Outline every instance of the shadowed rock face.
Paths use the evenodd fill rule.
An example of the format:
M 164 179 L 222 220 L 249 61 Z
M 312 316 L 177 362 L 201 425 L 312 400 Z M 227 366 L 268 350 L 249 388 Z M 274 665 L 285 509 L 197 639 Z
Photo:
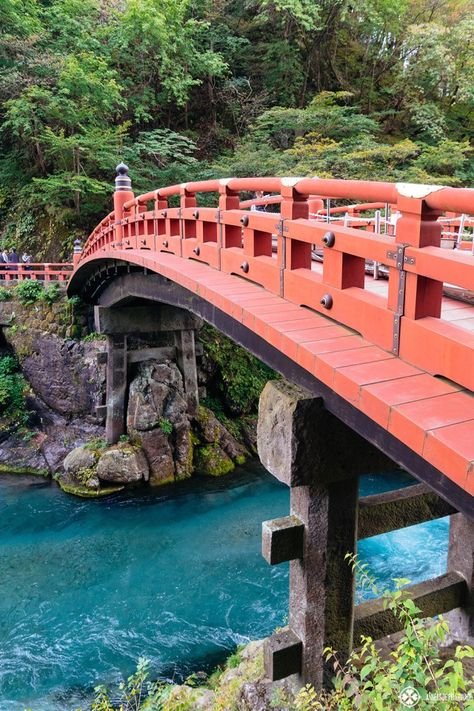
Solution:
M 38 397 L 55 412 L 69 417 L 74 416 L 86 417 L 90 421 L 95 422 L 95 408 L 100 402 L 100 394 L 104 384 L 104 369 L 97 364 L 97 351 L 103 349 L 103 342 L 91 343 L 63 339 L 47 334 L 36 334 L 31 347 L 31 353 L 22 360 L 22 370 Z
M 138 455 L 133 457 L 129 472 L 123 472 L 123 450 L 127 443 L 122 441 L 119 454 L 105 457 L 100 477 L 97 468 L 105 453 L 101 451 L 95 458 L 93 466 L 81 466 L 77 472 L 70 465 L 67 455 L 87 443 L 105 442 L 104 420 L 97 414 L 96 407 L 105 403 L 106 377 L 106 358 L 99 356 L 107 349 L 105 340 L 83 341 L 52 333 L 48 323 L 40 314 L 29 329 L 27 321 L 17 329 L 4 329 L 4 339 L 17 355 L 23 372 L 31 388 L 28 403 L 31 417 L 29 441 L 13 433 L 0 433 L 0 470 L 37 472 L 43 474 L 58 474 L 61 482 L 73 493 L 101 492 L 103 488 L 149 480 L 150 484 L 157 485 L 190 477 L 194 473 L 216 476 L 232 471 L 236 463 L 242 463 L 248 452 L 210 411 L 201 405 L 196 413 L 190 414 L 181 371 L 172 360 L 146 361 L 130 367 L 126 415 L 129 444 Z M 208 374 L 200 373 L 200 384 L 206 386 Z

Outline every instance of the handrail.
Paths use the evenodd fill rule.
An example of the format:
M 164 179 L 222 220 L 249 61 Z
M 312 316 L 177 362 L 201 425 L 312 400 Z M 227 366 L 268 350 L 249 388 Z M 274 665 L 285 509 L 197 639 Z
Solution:
M 21 263 L 0 263 L 0 280 L 9 281 L 36 280 L 65 282 L 69 279 L 74 268 L 74 263 L 54 263 L 38 262 Z
M 161 188 L 136 197 L 128 190 L 115 205 L 115 211 L 106 216 L 88 238 L 78 264 L 95 256 L 142 263 L 141 254 L 168 253 L 200 262 L 227 273 L 236 274 L 292 302 L 309 307 L 360 333 L 367 339 L 431 373 L 441 375 L 474 391 L 474 370 L 464 366 L 473 359 L 474 333 L 440 318 L 443 282 L 465 289 L 474 289 L 474 258 L 466 250 L 441 248 L 442 224 L 438 221 L 444 211 L 474 215 L 474 189 L 308 178 L 272 178 L 264 177 L 189 182 Z M 400 214 L 395 235 L 376 233 L 376 221 L 359 218 L 345 227 L 342 213 L 349 211 L 358 215 L 365 210 L 379 209 L 387 204 Z M 321 197 L 349 200 L 361 199 L 364 203 L 328 208 L 336 220 L 328 223 L 310 218 L 310 206 Z M 388 284 L 376 293 L 365 288 L 366 260 L 385 266 Z M 282 203 L 278 214 L 242 209 L 263 201 Z M 219 208 L 198 205 L 197 193 L 219 193 Z M 262 191 L 278 194 L 240 202 L 239 192 Z M 317 267 L 312 259 L 313 245 L 323 253 L 323 262 Z M 169 207 L 167 198 L 178 195 L 180 207 Z

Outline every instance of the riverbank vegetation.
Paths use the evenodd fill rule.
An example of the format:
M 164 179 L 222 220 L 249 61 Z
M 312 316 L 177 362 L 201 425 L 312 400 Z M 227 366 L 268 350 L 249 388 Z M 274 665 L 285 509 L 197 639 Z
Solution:
M 152 670 L 146 659 L 140 659 L 135 673 L 119 686 L 118 694 L 111 694 L 104 685 L 97 687 L 91 711 L 192 711 L 199 709 L 206 711 L 235 711 L 250 708 L 245 699 L 258 698 L 260 709 L 287 711 L 381 711 L 412 706 L 425 711 L 440 707 L 448 711 L 471 709 L 474 702 L 474 677 L 465 669 L 466 661 L 474 658 L 474 649 L 468 645 L 455 645 L 450 654 L 442 653 L 449 631 L 449 624 L 441 616 L 435 621 L 420 619 L 421 611 L 401 588 L 410 581 L 398 579 L 396 591 L 384 593 L 385 605 L 404 627 L 401 635 L 384 654 L 370 637 L 362 637 L 359 648 L 353 652 L 346 663 L 341 664 L 336 650 L 325 649 L 325 656 L 334 668 L 332 688 L 318 693 L 310 684 L 296 692 L 290 685 L 276 684 L 272 687 L 264 680 L 262 643 L 256 641 L 238 650 L 225 664 L 208 678 L 204 675 L 192 675 L 182 686 L 150 681 Z M 362 573 L 367 581 L 369 577 L 362 565 Z M 404 698 L 409 704 L 402 704 Z
M 121 158 L 128 163 L 136 192 L 195 178 L 251 174 L 308 175 L 399 180 L 458 185 L 473 183 L 472 152 L 474 92 L 471 0 L 385 0 L 328 0 L 246 0 L 242 2 L 206 0 L 50 0 L 3 0 L 0 12 L 0 119 L 0 229 L 6 244 L 30 251 L 38 259 L 69 258 L 75 236 L 83 237 L 110 210 L 113 168 Z
M 22 431 L 28 423 L 29 414 L 25 398 L 25 394 L 27 390 L 27 383 L 20 370 L 19 364 L 16 358 L 11 355 L 5 355 L 0 357 L 0 434 L 2 431 L 17 430 Z

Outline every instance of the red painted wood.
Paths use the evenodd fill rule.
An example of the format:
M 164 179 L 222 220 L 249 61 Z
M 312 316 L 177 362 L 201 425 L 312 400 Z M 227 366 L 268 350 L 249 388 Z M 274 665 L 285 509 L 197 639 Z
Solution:
M 76 272 L 92 260 L 121 259 L 160 273 L 197 294 L 237 320 L 329 386 L 460 485 L 472 491 L 474 452 L 473 408 L 474 372 L 474 306 L 442 298 L 443 283 L 474 291 L 474 256 L 458 249 L 440 249 L 441 232 L 455 230 L 460 213 L 474 214 L 474 190 L 395 185 L 388 183 L 310 179 L 242 178 L 189 183 L 162 188 L 138 197 L 121 198 L 113 211 L 93 230 L 75 267 Z M 375 222 L 367 211 L 383 208 L 386 203 L 401 213 L 395 235 L 375 233 Z M 280 213 L 247 211 L 241 208 L 261 202 L 257 199 L 240 204 L 240 192 L 257 190 L 276 194 L 264 196 L 262 204 L 281 204 Z M 365 274 L 366 259 L 386 265 L 388 279 L 374 281 Z M 57 273 L 45 265 L 28 278 L 66 278 L 69 268 Z M 218 193 L 218 207 L 200 207 L 196 196 L 202 192 Z M 362 205 L 332 206 L 327 216 L 323 198 L 367 201 Z M 323 265 L 311 259 L 312 244 L 322 251 Z M 168 208 L 167 199 L 178 195 L 181 208 Z M 314 205 L 322 215 L 333 219 L 329 224 L 314 218 Z M 355 218 L 344 227 L 345 212 Z M 12 279 L 12 273 L 4 269 L 5 279 Z M 327 232 L 335 236 L 327 244 Z

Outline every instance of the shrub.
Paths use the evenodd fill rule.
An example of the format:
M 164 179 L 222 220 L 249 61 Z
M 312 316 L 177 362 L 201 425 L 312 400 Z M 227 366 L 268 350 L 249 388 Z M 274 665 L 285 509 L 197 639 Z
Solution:
M 44 292 L 44 288 L 41 282 L 33 280 L 25 280 L 18 283 L 14 290 L 15 297 L 24 305 L 30 305 L 38 301 L 42 296 Z
M 14 357 L 10 356 L 0 357 L 0 413 L 2 422 L 0 429 L 15 429 L 26 426 L 29 414 L 27 409 L 24 395 L 27 388 L 27 382 L 19 371 L 18 363 Z
M 474 649 L 467 645 L 456 646 L 454 658 L 443 662 L 440 658 L 439 650 L 449 631 L 448 624 L 441 615 L 434 621 L 420 618 L 421 611 L 402 588 L 410 582 L 405 579 L 395 579 L 397 590 L 383 593 L 384 606 L 400 621 L 403 628 L 403 635 L 389 659 L 382 658 L 371 637 L 365 636 L 361 638 L 361 647 L 353 652 L 345 664 L 341 664 L 336 651 L 330 648 L 323 650 L 326 660 L 332 663 L 335 673 L 332 690 L 319 693 L 309 684 L 300 691 L 295 702 L 295 711 L 351 710 L 380 711 L 416 706 L 417 710 L 430 711 L 435 708 L 441 708 L 445 711 L 474 708 L 474 679 L 466 679 L 462 661 L 465 657 L 474 658 Z M 359 563 L 355 556 L 347 555 L 348 559 L 359 575 L 361 584 L 374 590 L 375 583 L 367 571 L 367 566 Z M 410 703 L 403 704 L 405 696 Z
M 99 451 L 105 449 L 108 445 L 105 439 L 97 437 L 93 438 L 85 444 L 84 443 L 84 448 L 90 450 L 95 451 Z
M 11 289 L 6 288 L 4 287 L 0 287 L 0 302 L 11 300 L 13 294 Z
M 210 390 L 214 390 L 214 395 L 225 403 L 226 409 L 233 415 L 249 414 L 257 411 L 260 393 L 268 380 L 278 377 L 275 372 L 248 352 L 210 326 L 205 324 L 199 333 L 199 339 L 203 344 L 205 354 L 213 363 L 215 367 L 215 373 L 210 385 Z M 208 402 L 212 402 L 216 399 L 211 392 Z
M 44 289 L 39 298 L 46 303 L 50 305 L 57 301 L 61 296 L 62 293 L 59 284 L 55 282 L 51 286 L 46 289 Z
M 159 426 L 163 433 L 167 435 L 171 435 L 173 431 L 173 425 L 167 418 L 161 417 L 159 421 Z

